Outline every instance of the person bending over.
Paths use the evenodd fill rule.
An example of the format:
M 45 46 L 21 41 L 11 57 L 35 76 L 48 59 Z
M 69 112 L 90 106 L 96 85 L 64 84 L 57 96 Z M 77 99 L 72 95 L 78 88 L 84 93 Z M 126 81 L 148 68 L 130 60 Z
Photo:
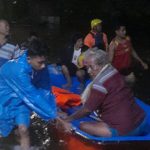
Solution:
M 21 148 L 23 150 L 29 150 L 30 144 L 28 129 L 30 122 L 30 113 L 33 111 L 39 115 L 43 119 L 47 121 L 55 119 L 60 123 L 65 122 L 61 120 L 57 114 L 55 101 L 49 89 L 47 90 L 43 88 L 34 86 L 32 82 L 33 74 L 34 70 L 38 71 L 45 68 L 45 64 L 47 56 L 47 47 L 42 41 L 36 40 L 31 42 L 29 46 L 27 51 L 21 56 L 17 59 L 10 60 L 3 65 L 0 70 L 0 111 L 0 137 L 7 137 L 15 126 L 17 126 L 19 131 Z

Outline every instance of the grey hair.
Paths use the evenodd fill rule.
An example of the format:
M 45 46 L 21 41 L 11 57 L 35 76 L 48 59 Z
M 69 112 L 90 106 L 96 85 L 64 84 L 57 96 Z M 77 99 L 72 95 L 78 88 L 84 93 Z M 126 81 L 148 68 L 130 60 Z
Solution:
M 87 51 L 87 53 L 85 55 L 85 59 L 92 58 L 90 57 L 94 58 L 95 62 L 95 64 L 102 66 L 103 66 L 109 63 L 108 55 L 104 50 L 98 49 L 99 50 L 91 51 L 92 50 Z

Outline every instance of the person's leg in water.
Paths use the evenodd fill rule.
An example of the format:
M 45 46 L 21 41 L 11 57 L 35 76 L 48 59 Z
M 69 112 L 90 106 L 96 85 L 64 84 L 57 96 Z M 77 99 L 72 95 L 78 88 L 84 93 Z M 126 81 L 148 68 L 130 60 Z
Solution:
M 106 137 L 110 137 L 118 135 L 118 131 L 115 129 L 109 128 L 109 127 L 105 122 L 99 121 L 101 122 L 82 122 L 80 125 L 80 129 L 84 131 L 89 134 L 96 136 Z
M 24 125 L 19 125 L 18 127 L 18 131 L 20 139 L 20 142 L 21 150 L 29 150 L 30 148 L 30 139 L 29 132 L 28 128 Z
M 21 150 L 29 150 L 30 148 L 30 139 L 29 132 L 28 128 L 30 124 L 30 111 L 27 107 L 23 107 L 21 104 L 21 107 L 18 107 L 16 113 L 17 115 L 15 117 L 15 123 L 18 128 L 17 129 L 18 133 L 17 131 L 18 134 L 16 135 L 18 135 L 21 148 Z

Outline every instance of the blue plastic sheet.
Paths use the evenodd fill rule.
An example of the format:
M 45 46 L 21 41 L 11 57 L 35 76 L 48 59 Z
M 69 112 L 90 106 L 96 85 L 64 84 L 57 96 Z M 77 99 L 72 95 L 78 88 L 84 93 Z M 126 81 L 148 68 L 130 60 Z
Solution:
M 35 111 L 40 117 L 46 120 L 53 119 L 57 116 L 56 111 L 56 107 L 55 100 L 53 96 L 50 92 L 50 90 L 46 90 L 46 88 L 40 88 L 40 81 L 38 85 L 34 86 L 32 82 L 34 82 L 33 79 L 33 72 L 34 72 L 31 66 L 27 61 L 26 54 L 24 54 L 18 59 L 9 61 L 0 68 L 0 133 L 2 136 L 6 136 L 10 133 L 14 126 L 20 123 L 24 123 L 27 127 L 28 126 L 30 122 L 29 121 L 30 113 L 31 111 Z M 17 116 L 19 115 L 22 116 L 25 120 L 19 120 Z

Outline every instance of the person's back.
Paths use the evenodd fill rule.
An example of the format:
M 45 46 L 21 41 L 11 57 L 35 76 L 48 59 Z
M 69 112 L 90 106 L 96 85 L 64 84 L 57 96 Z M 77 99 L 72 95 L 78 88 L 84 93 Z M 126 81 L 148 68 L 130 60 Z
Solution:
M 0 47 L 0 67 L 2 65 L 9 60 L 12 59 L 15 54 L 16 46 L 13 46 L 15 45 L 8 43 L 6 43 Z
M 18 125 L 18 132 L 20 136 L 20 141 L 22 149 L 29 149 L 30 142 L 29 139 L 28 129 L 30 122 L 30 112 L 35 111 L 38 115 L 44 119 L 48 120 L 56 117 L 56 107 L 55 102 L 53 97 L 48 89 L 46 90 L 41 87 L 37 87 L 32 84 L 33 73 L 33 69 L 38 71 L 45 68 L 45 64 L 47 53 L 47 48 L 44 43 L 38 40 L 30 42 L 28 51 L 21 56 L 17 59 L 14 59 L 7 62 L 0 68 L 0 100 L 1 98 L 0 105 L 1 110 L 0 117 L 0 137 L 4 137 L 8 136 L 14 127 Z

